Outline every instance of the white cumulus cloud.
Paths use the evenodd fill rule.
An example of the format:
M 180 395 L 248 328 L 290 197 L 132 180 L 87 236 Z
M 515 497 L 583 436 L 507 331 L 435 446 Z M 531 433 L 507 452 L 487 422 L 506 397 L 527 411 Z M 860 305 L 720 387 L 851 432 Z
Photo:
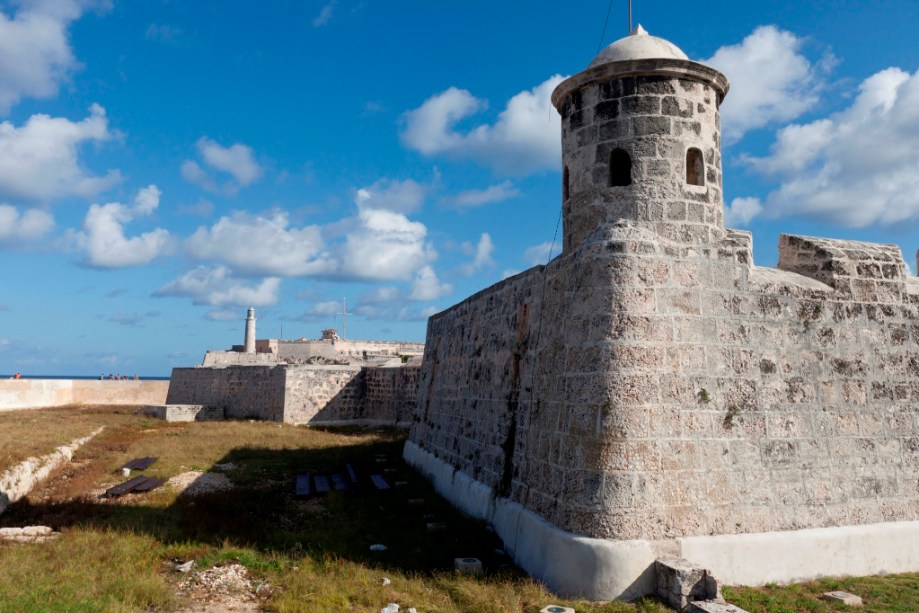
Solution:
M 105 141 L 111 138 L 105 111 L 101 106 L 93 104 L 88 117 L 78 122 L 37 114 L 30 117 L 20 128 L 7 121 L 0 124 L 0 197 L 23 201 L 45 201 L 72 195 L 90 197 L 114 185 L 122 178 L 117 171 L 110 171 L 104 176 L 93 175 L 80 164 L 79 149 L 84 143 Z
M 119 268 L 143 265 L 171 251 L 173 240 L 169 232 L 161 228 L 129 238 L 125 236 L 124 225 L 139 217 L 149 215 L 158 207 L 160 192 L 154 184 L 138 191 L 133 207 L 118 203 L 92 204 L 84 219 L 82 231 L 69 233 L 69 238 L 84 254 L 84 261 L 87 265 L 100 268 Z
M 492 255 L 494 251 L 494 243 L 488 233 L 483 233 L 475 246 L 468 244 L 464 244 L 464 250 L 473 255 L 473 260 L 459 267 L 459 273 L 465 276 L 470 276 L 479 270 L 487 266 L 491 266 L 495 264 Z
M 236 212 L 231 215 L 222 217 L 211 227 L 200 227 L 186 242 L 186 250 L 195 259 L 216 262 L 231 266 L 237 273 L 255 276 L 305 276 L 329 273 L 335 267 L 329 255 L 323 252 L 324 246 L 320 227 L 313 225 L 300 228 L 290 227 L 288 213 L 281 211 L 274 211 L 266 214 L 256 215 L 245 212 Z
M 54 220 L 52 215 L 45 211 L 37 209 L 29 209 L 22 211 L 10 205 L 0 205 L 0 246 L 28 246 L 31 242 L 45 237 L 54 227 Z
M 398 213 L 411 213 L 417 211 L 421 206 L 425 198 L 427 190 L 424 186 L 410 179 L 402 181 L 388 179 L 384 178 L 377 181 L 370 186 L 358 189 L 355 195 L 355 202 L 359 208 L 387 210 Z
M 340 251 L 341 268 L 339 274 L 348 278 L 375 281 L 408 280 L 417 271 L 436 258 L 436 254 L 426 240 L 427 229 L 423 223 L 409 220 L 405 215 L 381 209 L 360 209 L 354 224 L 347 235 L 344 246 Z
M 774 216 L 801 214 L 833 223 L 857 228 L 872 224 L 890 225 L 919 218 L 919 76 L 919 72 L 911 74 L 898 68 L 889 68 L 871 76 L 861 83 L 857 94 L 850 106 L 842 111 L 806 124 L 788 126 L 780 130 L 768 157 L 746 159 L 754 169 L 778 181 L 781 185 L 766 197 L 762 206 L 762 215 Z
M 530 247 L 525 250 L 523 255 L 523 259 L 529 262 L 533 265 L 545 265 L 549 260 L 550 256 L 557 256 L 559 253 L 559 245 L 547 241 Z
M 462 209 L 473 208 L 492 203 L 499 202 L 514 198 L 520 196 L 520 190 L 513 185 L 510 181 L 505 181 L 499 184 L 493 185 L 481 190 L 467 190 L 447 199 L 447 203 L 456 208 Z
M 729 227 L 736 226 L 746 226 L 755 217 L 759 215 L 762 210 L 762 205 L 759 198 L 751 197 L 745 198 L 735 198 L 730 205 L 725 207 L 724 224 Z
M 431 97 L 418 108 L 406 113 L 401 138 L 406 146 L 428 156 L 443 155 L 455 158 L 471 159 L 504 174 L 521 175 L 547 169 L 557 169 L 560 165 L 560 118 L 550 102 L 551 91 L 563 80 L 563 76 L 555 75 L 533 88 L 519 93 L 509 100 L 494 124 L 482 124 L 466 131 L 457 130 L 457 123 L 487 108 L 487 102 L 472 95 L 469 91 L 453 87 Z
M 159 297 L 170 296 L 191 298 L 195 304 L 219 307 L 230 305 L 263 307 L 277 303 L 281 280 L 275 277 L 269 277 L 257 283 L 249 282 L 235 278 L 227 267 L 221 266 L 212 267 L 198 266 L 181 277 L 169 283 L 153 294 Z
M 197 141 L 196 147 L 204 165 L 214 171 L 230 175 L 231 179 L 219 184 L 216 178 L 196 161 L 186 159 L 180 168 L 182 176 L 188 181 L 208 191 L 234 195 L 242 188 L 255 182 L 263 175 L 263 169 L 255 159 L 253 151 L 249 146 L 239 143 L 225 147 L 204 136 Z
M 440 282 L 431 266 L 425 266 L 419 270 L 413 283 L 411 292 L 409 298 L 416 301 L 427 301 L 434 300 L 447 295 L 453 292 L 453 288 L 450 284 Z
M 732 86 L 721 108 L 724 141 L 730 143 L 739 140 L 746 132 L 772 124 L 790 121 L 812 108 L 819 101 L 819 93 L 824 84 L 825 73 L 835 60 L 828 54 L 815 65 L 800 52 L 805 41 L 792 33 L 770 25 L 759 27 L 739 44 L 721 47 L 712 57 L 702 61 L 725 73 Z
M 4 114 L 23 97 L 48 98 L 56 95 L 59 85 L 79 66 L 70 45 L 68 28 L 72 22 L 80 17 L 87 3 L 70 0 L 57 0 L 53 2 L 15 2 L 17 9 L 14 14 L 0 11 L 0 113 Z

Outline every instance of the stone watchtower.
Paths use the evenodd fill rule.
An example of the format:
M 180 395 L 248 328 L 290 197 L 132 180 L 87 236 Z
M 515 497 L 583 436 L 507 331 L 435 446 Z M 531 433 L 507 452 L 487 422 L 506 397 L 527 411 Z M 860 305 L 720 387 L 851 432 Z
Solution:
M 727 77 L 709 67 L 689 60 L 681 50 L 666 40 L 650 35 L 639 25 L 630 35 L 605 48 L 585 70 L 563 81 L 551 97 L 562 118 L 564 251 L 569 251 L 582 245 L 595 230 L 622 219 L 650 222 L 662 237 L 684 244 L 711 243 L 723 234 L 723 209 L 719 106 L 728 90 Z

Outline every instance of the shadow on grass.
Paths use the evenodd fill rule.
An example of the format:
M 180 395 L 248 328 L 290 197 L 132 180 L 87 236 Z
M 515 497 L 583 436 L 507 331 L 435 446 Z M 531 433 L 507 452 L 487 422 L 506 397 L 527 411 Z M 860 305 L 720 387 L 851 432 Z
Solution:
M 238 448 L 229 451 L 211 470 L 225 473 L 236 486 L 233 490 L 191 496 L 182 494 L 169 506 L 146 505 L 140 496 L 130 504 L 76 500 L 63 503 L 35 504 L 23 500 L 11 506 L 3 517 L 5 525 L 49 525 L 57 530 L 76 526 L 151 535 L 166 545 L 252 548 L 260 552 L 297 559 L 305 555 L 320 559 L 325 553 L 372 567 L 399 569 L 407 573 L 426 574 L 453 568 L 454 557 L 475 557 L 481 559 L 486 568 L 522 576 L 500 552 L 501 541 L 480 522 L 463 517 L 451 505 L 437 495 L 425 479 L 405 464 L 401 457 L 403 438 L 320 449 L 305 448 L 281 450 Z M 352 488 L 302 500 L 294 496 L 295 477 L 300 472 L 347 475 L 344 464 L 350 463 L 358 475 L 358 484 Z M 368 475 L 381 473 L 392 486 L 389 490 L 376 490 Z M 430 531 L 426 524 L 444 522 L 443 530 Z M 370 551 L 372 544 L 386 544 L 386 551 Z M 406 484 L 395 488 L 396 481 Z M 336 428 L 338 434 L 348 433 Z

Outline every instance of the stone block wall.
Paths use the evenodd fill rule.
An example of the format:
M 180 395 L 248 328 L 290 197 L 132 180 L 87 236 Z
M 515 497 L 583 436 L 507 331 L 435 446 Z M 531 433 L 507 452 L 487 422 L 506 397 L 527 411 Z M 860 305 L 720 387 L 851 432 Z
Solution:
M 238 419 L 260 419 L 282 421 L 284 410 L 284 371 L 282 366 L 230 366 L 219 368 L 198 367 L 194 368 L 173 368 L 166 404 L 179 404 L 223 407 L 226 417 Z
M 166 405 L 189 405 L 221 408 L 227 418 L 245 418 L 269 420 L 297 424 L 314 424 L 338 422 L 367 422 L 406 426 L 414 409 L 419 368 L 415 366 L 364 368 L 354 366 L 282 365 L 271 366 L 243 366 L 174 368 L 166 401 Z
M 365 382 L 361 414 L 361 418 L 408 426 L 412 421 L 417 400 L 418 378 L 420 370 L 420 365 L 407 365 L 400 367 L 378 367 L 366 368 L 362 371 Z
M 363 396 L 363 383 L 360 367 L 346 366 L 288 366 L 283 368 L 285 373 L 284 396 L 284 416 L 283 421 L 297 424 L 347 420 L 357 412 Z
M 919 279 L 906 277 L 902 257 L 896 247 L 783 236 L 779 269 L 754 267 L 749 233 L 727 231 L 713 246 L 688 246 L 669 242 L 644 223 L 623 221 L 605 227 L 580 248 L 477 294 L 430 319 L 412 442 L 565 530 L 597 538 L 662 540 L 687 536 L 778 531 L 919 519 Z

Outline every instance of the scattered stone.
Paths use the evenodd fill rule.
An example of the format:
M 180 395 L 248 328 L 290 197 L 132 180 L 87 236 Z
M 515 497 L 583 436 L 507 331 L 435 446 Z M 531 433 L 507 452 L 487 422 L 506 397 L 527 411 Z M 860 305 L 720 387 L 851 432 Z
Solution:
M 26 543 L 41 543 L 58 538 L 61 534 L 52 530 L 52 528 L 45 526 L 29 526 L 31 527 L 9 528 L 0 528 L 0 541 L 4 541 Z
M 384 577 L 382 580 L 382 586 L 388 586 L 391 584 L 391 580 L 387 578 Z
M 729 603 L 723 600 L 706 600 L 692 602 L 686 610 L 689 613 L 748 613 L 747 611 Z
M 476 558 L 455 558 L 454 563 L 455 570 L 462 574 L 475 575 L 483 574 L 483 567 L 482 562 Z
M 842 591 L 833 591 L 822 594 L 822 598 L 829 601 L 851 606 L 857 606 L 855 607 L 863 606 L 862 598 L 856 595 Z
M 386 551 L 387 549 L 386 545 L 380 544 L 374 544 L 370 546 L 370 550 L 372 551 L 379 552 Z
M 177 565 L 175 568 L 178 572 L 184 573 L 188 573 L 194 568 L 195 564 L 195 560 L 189 560 L 189 561 Z
M 168 484 L 176 491 L 190 496 L 194 496 L 212 492 L 229 490 L 234 487 L 232 483 L 226 475 L 219 473 L 215 473 L 196 471 L 190 471 L 175 476 L 168 480 Z
M 669 559 L 659 559 L 655 563 L 657 595 L 668 604 L 679 611 L 686 610 L 690 603 L 697 601 L 723 601 L 720 588 L 709 570 L 697 566 L 683 558 L 673 558 Z
M 179 593 L 184 596 L 190 596 L 199 601 L 209 601 L 228 596 L 242 596 L 251 600 L 255 598 L 252 582 L 248 577 L 248 570 L 240 564 L 232 564 L 224 566 L 214 567 L 201 572 L 192 573 L 179 584 Z
M 398 613 L 400 609 L 399 605 L 395 603 L 389 603 L 387 606 L 381 609 L 380 613 Z
M 575 610 L 573 608 L 565 607 L 558 605 L 551 604 L 541 609 L 539 613 L 575 613 Z

